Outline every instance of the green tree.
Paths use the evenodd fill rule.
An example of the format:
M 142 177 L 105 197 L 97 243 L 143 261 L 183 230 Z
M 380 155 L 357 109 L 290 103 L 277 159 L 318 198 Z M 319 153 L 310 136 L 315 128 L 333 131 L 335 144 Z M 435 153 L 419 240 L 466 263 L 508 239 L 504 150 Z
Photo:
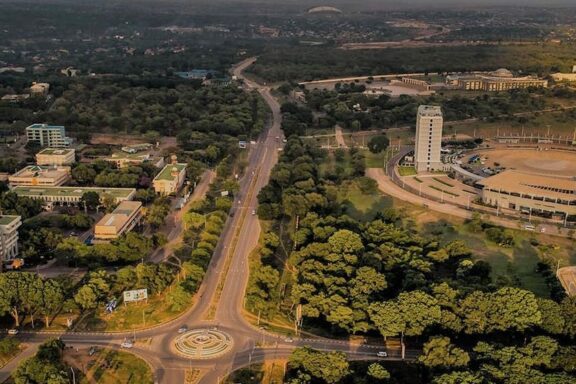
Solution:
M 84 192 L 81 198 L 82 203 L 84 204 L 87 210 L 95 210 L 98 205 L 100 205 L 100 196 L 97 192 L 91 191 L 86 191 L 88 192 Z
M 454 346 L 448 337 L 432 337 L 424 345 L 423 354 L 418 360 L 428 367 L 444 367 L 448 368 L 457 367 L 466 367 L 470 361 L 468 353 L 461 349 Z
M 333 384 L 337 383 L 350 373 L 349 365 L 345 355 L 341 352 L 328 352 L 328 353 L 317 351 L 307 347 L 294 349 L 289 361 L 290 366 L 296 369 L 300 369 L 316 378 L 321 379 L 329 384 Z
M 368 376 L 369 376 L 379 381 L 390 379 L 391 376 L 389 372 L 381 365 L 377 363 L 373 363 L 368 366 L 368 370 L 367 372 Z
M 376 154 L 384 151 L 388 148 L 389 144 L 389 140 L 387 136 L 383 135 L 378 135 L 380 136 L 374 136 L 369 140 L 368 144 L 368 148 L 371 152 Z

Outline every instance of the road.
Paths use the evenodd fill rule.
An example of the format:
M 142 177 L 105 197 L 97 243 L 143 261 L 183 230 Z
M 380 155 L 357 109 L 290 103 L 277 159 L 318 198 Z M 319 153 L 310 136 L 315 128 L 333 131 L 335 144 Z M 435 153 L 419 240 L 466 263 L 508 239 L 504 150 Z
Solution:
M 153 368 L 156 382 L 170 384 L 183 383 L 186 369 L 198 369 L 202 372 L 201 384 L 216 384 L 234 370 L 272 358 L 287 358 L 296 347 L 305 346 L 327 351 L 344 351 L 351 359 L 380 360 L 375 354 L 385 347 L 380 344 L 372 345 L 320 338 L 302 338 L 288 339 L 252 326 L 242 317 L 244 295 L 249 275 L 248 256 L 257 244 L 260 233 L 259 218 L 251 213 L 256 208 L 258 191 L 267 184 L 271 171 L 278 159 L 278 154 L 282 147 L 281 114 L 279 105 L 268 88 L 243 77 L 242 71 L 254 62 L 254 58 L 243 61 L 233 69 L 233 74 L 244 81 L 244 89 L 258 92 L 270 107 L 272 118 L 268 128 L 260 137 L 251 150 L 245 176 L 239 180 L 240 187 L 232 212 L 226 223 L 202 284 L 196 297 L 196 302 L 190 309 L 177 319 L 149 329 L 125 333 L 69 332 L 59 335 L 66 344 L 79 348 L 88 348 L 95 345 L 119 348 L 123 339 L 135 337 L 137 342 L 130 351 L 145 359 Z M 184 324 L 190 329 L 215 329 L 227 333 L 233 342 L 228 352 L 212 359 L 204 360 L 195 360 L 183 357 L 175 352 L 173 347 L 178 328 Z M 43 332 L 22 332 L 19 337 L 34 348 L 42 341 L 59 334 Z M 19 356 L 0 370 L 0 381 L 4 381 L 24 356 Z M 401 356 L 400 348 L 388 348 L 388 360 L 399 360 Z M 418 355 L 419 349 L 406 350 L 406 359 L 413 359 Z M 152 257 L 154 261 L 160 261 L 168 255 L 161 253 Z

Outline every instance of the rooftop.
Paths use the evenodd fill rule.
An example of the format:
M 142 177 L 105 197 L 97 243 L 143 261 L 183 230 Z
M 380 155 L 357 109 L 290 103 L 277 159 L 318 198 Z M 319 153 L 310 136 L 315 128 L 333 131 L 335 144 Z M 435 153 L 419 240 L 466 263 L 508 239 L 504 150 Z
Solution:
M 511 170 L 507 170 L 498 174 L 479 181 L 478 183 L 486 188 L 502 190 L 508 192 L 514 192 L 534 196 L 548 197 L 556 199 L 572 200 L 576 199 L 576 180 L 539 175 L 529 174 Z
M 113 212 L 105 215 L 95 226 L 105 226 L 107 227 L 112 226 L 116 228 L 116 231 L 120 231 L 134 213 L 142 207 L 142 203 L 137 201 L 122 201 L 118 206 Z
M 131 188 L 109 188 L 87 187 L 65 187 L 61 186 L 53 187 L 39 187 L 17 186 L 12 191 L 20 195 L 31 196 L 41 196 L 45 195 L 56 196 L 74 196 L 81 197 L 86 192 L 92 191 L 101 194 L 108 194 L 116 198 L 127 198 L 136 190 Z
M 69 149 L 51 148 L 46 148 L 42 150 L 37 154 L 48 155 L 64 155 L 75 152 L 74 151 L 74 149 Z
M 418 115 L 429 117 L 441 117 L 442 115 L 442 111 L 440 106 L 424 105 L 420 105 L 418 108 Z
M 58 130 L 64 130 L 65 128 L 64 126 L 60 126 L 50 125 L 43 123 L 36 123 L 27 127 L 26 129 L 39 129 Z
M 70 167 L 63 166 L 55 167 L 51 166 L 33 165 L 29 165 L 10 176 L 13 177 L 24 177 L 47 178 L 58 178 L 70 173 Z
M 20 216 L 12 215 L 0 215 L 0 225 L 3 226 L 9 225 L 18 220 L 20 220 L 21 217 Z
M 177 163 L 175 164 L 167 164 L 157 175 L 154 179 L 155 180 L 167 180 L 169 181 L 174 179 L 173 175 L 172 177 L 172 172 L 173 168 L 176 168 L 178 172 L 180 172 L 187 167 L 187 163 Z

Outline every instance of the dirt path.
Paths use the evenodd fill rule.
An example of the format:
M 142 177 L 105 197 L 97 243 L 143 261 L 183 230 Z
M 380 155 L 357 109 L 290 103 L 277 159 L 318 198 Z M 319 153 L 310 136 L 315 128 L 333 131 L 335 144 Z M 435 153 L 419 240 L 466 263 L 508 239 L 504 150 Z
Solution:
M 335 136 L 338 147 L 343 148 L 349 148 L 344 139 L 342 126 L 336 125 L 335 128 Z

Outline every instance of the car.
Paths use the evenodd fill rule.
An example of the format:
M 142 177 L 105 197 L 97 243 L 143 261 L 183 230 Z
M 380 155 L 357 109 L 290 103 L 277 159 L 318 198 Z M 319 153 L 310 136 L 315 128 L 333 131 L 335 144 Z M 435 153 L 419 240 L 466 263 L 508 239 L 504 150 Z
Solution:
M 18 329 L 10 329 L 9 331 L 8 329 L 8 334 L 11 335 L 16 335 L 20 332 L 19 331 Z
M 179 335 L 180 334 L 184 333 L 188 331 L 188 327 L 185 325 L 181 326 L 178 330 Z
M 256 215 L 256 210 L 252 210 L 252 215 Z
M 132 340 L 128 339 L 124 339 L 124 340 L 121 344 L 121 348 L 126 348 L 128 349 L 132 348 L 134 344 Z
M 377 356 L 380 357 L 386 357 L 388 356 L 386 351 L 379 351 L 378 353 L 377 351 Z
M 93 356 L 98 350 L 96 346 L 91 346 L 89 349 L 89 353 L 88 351 L 89 356 Z
M 283 340 L 287 343 L 293 343 L 293 339 L 290 337 L 286 338 Z

